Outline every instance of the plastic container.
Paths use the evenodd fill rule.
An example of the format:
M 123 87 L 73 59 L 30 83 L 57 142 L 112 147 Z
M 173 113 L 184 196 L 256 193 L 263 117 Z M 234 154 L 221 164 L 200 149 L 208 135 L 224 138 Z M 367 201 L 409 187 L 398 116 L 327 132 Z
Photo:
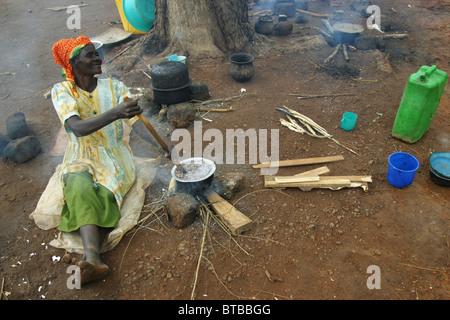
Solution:
M 434 64 L 432 67 L 422 66 L 417 73 L 412 74 L 409 78 L 405 87 L 404 91 L 393 126 L 392 133 L 394 137 L 409 143 L 415 143 L 424 135 L 429 128 L 436 112 L 447 82 L 448 77 L 447 73 L 438 69 Z
M 341 127 L 343 130 L 350 131 L 354 129 L 356 124 L 357 116 L 358 115 L 352 112 L 345 112 L 343 115 L 341 122 Z
M 399 188 L 403 188 L 408 186 L 412 184 L 414 180 L 416 171 L 417 171 L 420 165 L 418 160 L 410 154 L 402 152 L 398 152 L 390 155 L 388 160 L 389 166 L 388 168 L 387 179 L 392 186 Z
M 174 54 L 168 57 L 168 61 L 176 61 L 181 62 L 185 64 L 186 62 L 186 57 L 184 56 L 179 56 L 176 54 Z
M 116 4 L 119 11 L 120 16 L 125 31 L 131 32 L 134 34 L 143 34 L 148 33 L 153 25 L 155 18 L 155 0 L 116 0 Z

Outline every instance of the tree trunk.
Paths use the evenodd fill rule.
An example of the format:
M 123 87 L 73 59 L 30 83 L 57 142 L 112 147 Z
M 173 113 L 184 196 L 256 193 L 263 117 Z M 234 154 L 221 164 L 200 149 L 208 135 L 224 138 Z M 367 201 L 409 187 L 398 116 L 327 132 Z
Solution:
M 145 36 L 140 44 L 141 54 L 167 54 L 178 53 L 193 58 L 212 58 L 221 57 L 232 52 L 245 51 L 250 51 L 250 47 L 254 40 L 258 37 L 249 21 L 247 0 L 155 0 L 155 22 L 151 31 Z

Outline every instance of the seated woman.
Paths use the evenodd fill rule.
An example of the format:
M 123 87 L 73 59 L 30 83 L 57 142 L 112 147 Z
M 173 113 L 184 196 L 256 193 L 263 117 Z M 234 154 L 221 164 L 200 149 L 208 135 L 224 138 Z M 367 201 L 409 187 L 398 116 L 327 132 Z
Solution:
M 63 39 L 54 44 L 52 50 L 55 62 L 63 67 L 63 75 L 66 81 L 54 85 L 52 92 L 52 101 L 56 111 L 69 137 L 69 141 L 62 165 L 62 178 L 65 201 L 59 230 L 66 232 L 79 230 L 86 253 L 78 264 L 81 270 L 81 284 L 104 278 L 110 269 L 101 259 L 100 254 L 101 244 L 108 230 L 116 226 L 120 217 L 120 210 L 124 197 L 131 187 L 135 179 L 135 169 L 131 148 L 123 138 L 123 123 L 132 126 L 140 137 L 154 144 L 155 139 L 136 116 L 143 111 L 136 100 L 129 99 L 131 95 L 127 87 L 120 81 L 113 79 L 100 79 L 95 76 L 102 73 L 102 61 L 92 42 L 85 35 L 74 39 Z

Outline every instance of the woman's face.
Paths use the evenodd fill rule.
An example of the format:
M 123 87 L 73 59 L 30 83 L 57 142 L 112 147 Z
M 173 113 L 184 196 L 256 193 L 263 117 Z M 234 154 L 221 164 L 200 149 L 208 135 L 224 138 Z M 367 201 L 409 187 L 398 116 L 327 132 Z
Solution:
M 74 62 L 72 66 L 75 74 L 85 75 L 92 76 L 102 73 L 101 64 L 102 66 L 102 61 L 98 53 L 93 45 L 86 45 L 81 51 L 78 56 L 74 58 Z

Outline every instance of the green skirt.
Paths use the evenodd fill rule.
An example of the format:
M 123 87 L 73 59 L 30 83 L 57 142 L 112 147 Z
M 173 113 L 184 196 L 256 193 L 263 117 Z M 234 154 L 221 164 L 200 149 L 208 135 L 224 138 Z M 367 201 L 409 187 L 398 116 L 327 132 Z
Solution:
M 81 172 L 79 173 L 70 173 L 65 178 L 63 189 L 64 190 L 65 202 L 61 213 L 62 219 L 59 227 L 59 231 L 70 232 L 77 230 L 82 226 L 87 225 L 95 225 L 106 228 L 114 228 L 117 224 L 120 218 L 120 211 L 116 202 L 114 194 L 110 190 L 103 186 L 94 182 L 92 176 L 89 172 Z

